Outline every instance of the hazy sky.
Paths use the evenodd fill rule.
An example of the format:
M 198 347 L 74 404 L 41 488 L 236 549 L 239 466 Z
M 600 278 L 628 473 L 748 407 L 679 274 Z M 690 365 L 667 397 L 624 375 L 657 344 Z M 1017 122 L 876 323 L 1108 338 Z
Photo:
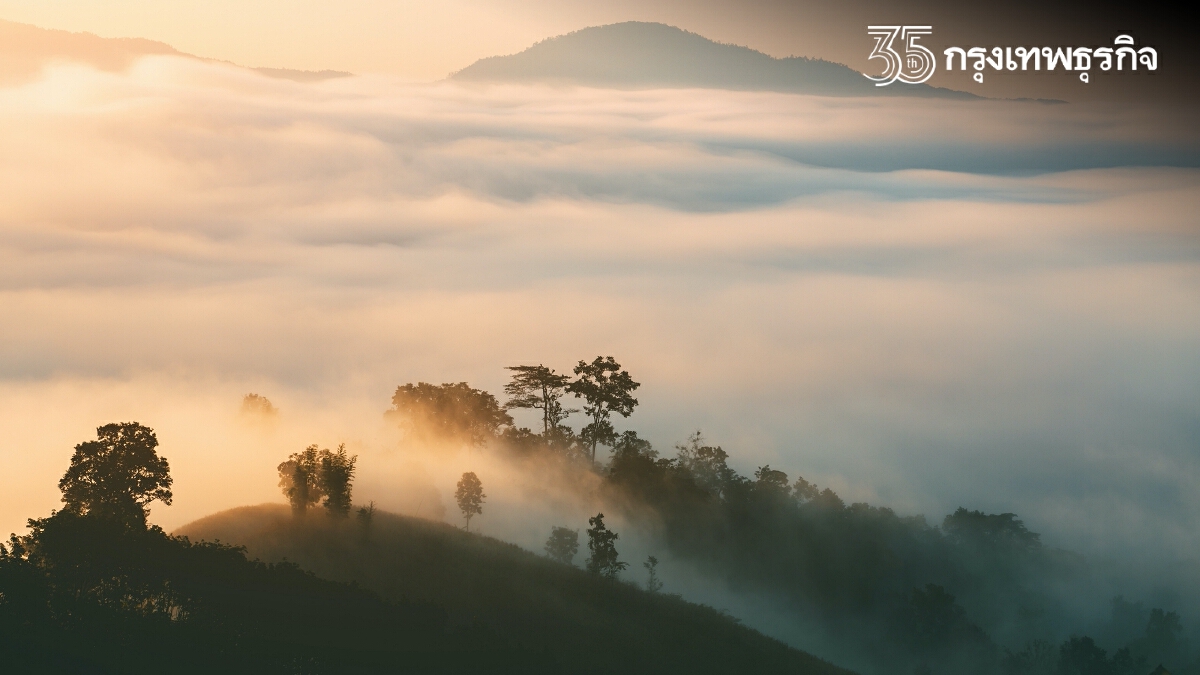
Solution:
M 866 72 L 875 67 L 867 58 L 873 43 L 865 28 L 872 23 L 930 24 L 936 32 L 926 40 L 938 55 L 945 46 L 1108 46 L 1118 32 L 1130 32 L 1142 44 L 1156 45 L 1162 51 L 1160 69 L 1154 73 L 1096 73 L 1088 86 L 1067 75 L 991 73 L 985 86 L 974 84 L 965 73 L 946 74 L 942 63 L 933 83 L 991 96 L 1028 96 L 1073 100 L 1100 97 L 1116 100 L 1190 97 L 1197 65 L 1195 52 L 1179 21 L 1162 11 L 1132 3 L 1049 3 L 1019 0 L 1002 3 L 972 3 L 931 0 L 885 3 L 862 0 L 823 0 L 808 2 L 765 0 L 732 3 L 728 0 L 612 0 L 602 3 L 573 0 L 445 0 L 436 3 L 410 0 L 257 0 L 253 2 L 213 0 L 0 0 L 0 18 L 51 28 L 92 32 L 105 37 L 141 37 L 163 41 L 185 52 L 255 66 L 393 74 L 421 80 L 439 79 L 483 57 L 517 52 L 543 39 L 589 26 L 632 20 L 665 22 L 716 40 L 748 46 L 778 57 L 797 55 L 833 60 Z
M 399 505 L 404 469 L 381 424 L 392 390 L 404 381 L 464 381 L 500 393 L 506 365 L 541 362 L 565 371 L 578 359 L 612 353 L 642 382 L 640 409 L 629 422 L 665 451 L 697 428 L 728 449 L 746 475 L 762 462 L 833 487 L 845 496 L 939 519 L 958 506 L 1019 513 L 1051 543 L 1090 552 L 1145 551 L 1174 559 L 1192 554 L 1200 507 L 1200 253 L 1195 134 L 1155 107 L 817 98 L 744 92 L 622 91 L 410 83 L 383 75 L 304 85 L 192 60 L 151 56 L 116 74 L 63 64 L 24 84 L 0 88 L 0 450 L 0 532 L 58 505 L 57 483 L 74 446 L 107 421 L 138 420 L 157 429 L 177 481 L 175 506 L 155 509 L 152 519 L 170 528 L 225 507 L 277 499 L 274 464 L 309 443 L 347 443 L 363 456 L 361 497 Z M 248 390 L 269 396 L 282 410 L 277 429 L 249 428 L 236 413 Z

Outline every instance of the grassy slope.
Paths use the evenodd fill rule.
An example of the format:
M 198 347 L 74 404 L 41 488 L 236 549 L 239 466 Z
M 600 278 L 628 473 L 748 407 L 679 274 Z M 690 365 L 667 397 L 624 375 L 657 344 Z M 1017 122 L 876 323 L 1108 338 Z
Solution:
M 558 564 L 501 541 L 463 531 L 446 524 L 382 513 L 377 515 L 368 539 L 354 521 L 335 525 L 318 512 L 298 523 L 281 504 L 236 508 L 183 526 L 176 534 L 246 546 L 250 555 L 269 561 L 288 559 L 324 578 L 357 583 L 388 598 L 427 601 L 443 606 L 457 625 L 483 624 L 510 643 L 529 650 L 552 644 L 554 652 L 572 657 L 583 670 L 595 672 L 666 672 L 683 665 L 706 672 L 783 672 L 819 675 L 849 674 L 843 670 L 764 636 L 707 607 L 698 606 L 671 596 L 651 594 L 627 584 L 606 582 L 575 568 Z

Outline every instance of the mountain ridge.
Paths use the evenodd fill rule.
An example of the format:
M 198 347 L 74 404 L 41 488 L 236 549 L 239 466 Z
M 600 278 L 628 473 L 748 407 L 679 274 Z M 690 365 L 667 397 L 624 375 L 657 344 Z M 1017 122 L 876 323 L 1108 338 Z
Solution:
M 266 76 L 300 82 L 308 82 L 348 76 L 352 73 L 331 70 L 311 71 L 284 68 L 248 67 L 222 60 L 203 57 L 181 51 L 166 43 L 144 38 L 104 38 L 91 33 L 42 28 L 34 25 L 0 19 L 0 84 L 18 82 L 35 75 L 48 63 L 58 60 L 63 60 L 87 64 L 104 71 L 119 71 L 128 67 L 135 59 L 146 56 L 173 56 L 213 63 L 222 63 L 254 71 Z
M 451 74 L 448 79 L 463 82 L 536 82 L 617 88 L 704 88 L 749 91 L 770 91 L 831 96 L 911 96 L 962 99 L 979 99 L 973 94 L 928 86 L 897 83 L 880 88 L 857 71 L 832 61 L 805 57 L 776 58 L 748 47 L 717 42 L 698 34 L 661 23 L 633 21 L 590 27 L 542 40 L 516 54 L 487 57 Z

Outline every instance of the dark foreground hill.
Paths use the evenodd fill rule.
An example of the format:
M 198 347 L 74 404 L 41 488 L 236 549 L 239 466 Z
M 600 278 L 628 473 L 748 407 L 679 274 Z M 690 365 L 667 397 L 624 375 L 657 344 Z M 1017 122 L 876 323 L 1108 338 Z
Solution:
M 495 662 L 494 672 L 633 673 L 665 672 L 847 674 L 844 670 L 764 636 L 707 607 L 695 605 L 669 595 L 653 594 L 627 584 L 603 580 L 576 568 L 554 562 L 500 541 L 462 531 L 450 525 L 388 514 L 377 514 L 368 532 L 355 522 L 333 523 L 317 512 L 298 522 L 283 506 L 264 505 L 240 508 L 207 517 L 182 528 L 176 534 L 246 546 L 250 556 L 277 561 L 286 559 L 324 578 L 354 583 L 389 600 L 436 607 L 446 612 L 447 630 L 468 632 L 495 645 L 507 663 Z
M 973 99 L 973 94 L 928 86 L 896 83 L 880 88 L 850 67 L 824 60 L 795 57 L 778 59 L 746 47 L 718 43 L 693 33 L 660 23 L 627 22 L 587 28 L 540 42 L 517 54 L 484 58 L 450 76 L 458 81 L 543 82 L 617 88 L 704 88 L 787 92 L 836 96 L 912 96 Z
M 263 551 L 283 552 L 342 579 L 359 578 L 358 584 L 323 579 L 293 562 L 250 561 L 242 548 L 172 536 L 139 520 L 133 512 L 64 510 L 30 522 L 30 534 L 0 545 L 0 672 L 119 674 L 181 673 L 312 674 L 323 675 L 513 673 L 793 673 L 799 675 L 849 675 L 844 671 L 746 628 L 714 610 L 604 579 L 540 558 L 509 545 L 433 523 L 382 515 L 368 537 L 353 521 L 330 522 L 316 513 L 297 523 L 278 507 L 247 508 L 208 519 L 187 531 L 250 542 Z

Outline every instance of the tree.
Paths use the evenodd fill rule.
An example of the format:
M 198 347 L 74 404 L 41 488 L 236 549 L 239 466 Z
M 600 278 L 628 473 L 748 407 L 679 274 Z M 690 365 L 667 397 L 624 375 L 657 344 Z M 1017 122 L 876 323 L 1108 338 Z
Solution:
M 489 392 L 471 388 L 466 382 L 437 384 L 420 382 L 415 385 L 411 383 L 398 387 L 392 398 L 393 407 L 385 414 L 398 420 L 402 428 L 417 436 L 435 440 L 461 442 L 480 447 L 500 434 L 502 428 L 512 425 L 512 419 Z
M 788 478 L 785 472 L 779 470 L 771 469 L 769 465 L 765 465 L 756 470 L 755 475 L 754 491 L 760 496 L 769 499 L 781 500 L 789 496 L 792 490 L 789 485 Z
M 618 561 L 618 553 L 615 546 L 615 540 L 619 538 L 618 534 L 607 529 L 603 521 L 603 513 L 598 513 L 595 517 L 589 518 L 588 545 L 591 554 L 587 563 L 587 571 L 610 580 L 616 579 L 620 572 L 627 568 L 627 563 Z
M 1059 659 L 1059 652 L 1051 643 L 1040 639 L 1034 639 L 1027 643 L 1022 651 L 1016 652 L 1006 649 L 1001 662 L 1003 672 L 1007 675 L 1054 675 Z
M 646 590 L 652 593 L 655 593 L 662 589 L 663 584 L 657 575 L 656 569 L 659 561 L 655 556 L 648 556 L 646 562 L 642 563 L 648 572 L 648 577 L 646 585 Z
M 1165 662 L 1172 665 L 1181 661 L 1186 652 L 1181 616 L 1176 612 L 1156 608 L 1151 610 L 1145 627 L 1143 636 L 1133 641 L 1130 646 L 1135 649 L 1138 655 L 1152 662 Z
M 942 531 L 956 543 L 985 550 L 1030 550 L 1040 547 L 1039 534 L 1029 531 L 1015 513 L 987 514 L 977 510 L 972 511 L 960 506 L 954 513 L 946 516 L 941 527 Z
M 590 363 L 581 360 L 574 369 L 577 379 L 565 387 L 567 391 L 585 400 L 584 411 L 593 420 L 581 430 L 581 436 L 591 449 L 591 458 L 594 464 L 597 444 L 613 445 L 616 435 L 610 420 L 612 412 L 628 418 L 638 403 L 631 393 L 640 386 L 611 356 L 605 357 L 598 356 Z
M 805 503 L 810 502 L 818 498 L 820 494 L 820 490 L 815 483 L 811 483 L 803 477 L 798 477 L 792 488 L 792 494 L 794 499 L 799 503 Z
M 280 476 L 279 486 L 291 505 L 294 515 L 303 517 L 308 507 L 318 503 L 323 495 L 320 477 L 320 452 L 317 445 L 310 445 L 302 452 L 294 453 L 277 467 Z
M 574 556 L 578 553 L 579 543 L 578 531 L 563 527 L 554 526 L 544 548 L 550 558 L 564 564 L 572 565 Z
M 77 444 L 69 467 L 59 484 L 67 511 L 80 515 L 94 515 L 144 527 L 146 520 L 146 505 L 156 499 L 169 506 L 172 501 L 172 481 L 167 460 L 156 453 L 158 443 L 154 430 L 134 422 L 109 424 L 97 428 L 97 439 Z
M 465 472 L 457 484 L 455 496 L 457 503 L 465 518 L 465 529 L 469 530 L 469 521 L 475 514 L 482 514 L 482 505 L 486 496 L 483 492 L 481 482 L 474 472 Z
M 253 393 L 249 393 L 244 396 L 242 403 L 241 410 L 243 415 L 259 416 L 265 418 L 273 418 L 278 414 L 278 410 L 266 397 Z
M 685 443 L 676 445 L 678 453 L 677 460 L 680 466 L 691 474 L 697 486 L 716 497 L 724 496 L 728 485 L 734 480 L 736 474 L 727 464 L 728 454 L 719 446 L 705 446 L 701 432 L 698 430 L 689 437 Z
M 321 450 L 318 480 L 320 490 L 324 497 L 323 505 L 331 516 L 341 519 L 348 517 L 352 502 L 352 483 L 357 456 L 347 456 L 345 445 L 341 444 L 336 452 Z
M 360 507 L 357 511 L 357 519 L 363 530 L 363 534 L 364 538 L 368 538 L 373 520 L 377 510 L 375 501 L 371 500 L 365 507 Z
M 658 458 L 658 454 L 649 441 L 639 438 L 635 431 L 630 430 L 622 433 L 615 441 L 612 447 L 612 455 L 605 477 L 615 485 L 619 485 L 632 496 L 655 503 L 664 496 L 664 482 L 677 468 L 673 460 L 663 460 Z
M 548 437 L 559 430 L 559 423 L 576 410 L 563 408 L 559 401 L 570 381 L 570 376 L 557 374 L 552 370 L 542 365 L 534 366 L 521 366 L 507 367 L 513 374 L 510 383 L 505 386 L 505 392 L 510 397 L 504 407 L 509 410 L 517 408 L 537 409 L 542 411 L 544 428 L 543 435 Z
M 922 589 L 914 588 L 907 604 L 896 617 L 896 636 L 901 638 L 913 655 L 925 660 L 978 664 L 996 662 L 995 647 L 985 631 L 968 619 L 965 609 L 956 602 L 956 598 L 942 586 L 929 583 Z M 979 668 L 973 667 L 962 672 L 979 672 Z
M 302 517 L 306 514 L 307 508 L 322 502 L 328 513 L 335 518 L 344 518 L 348 516 L 352 501 L 352 484 L 357 456 L 347 455 L 344 444 L 340 444 L 336 452 L 319 448 L 315 444 L 307 447 L 304 451 L 290 455 L 288 459 L 277 467 L 280 476 L 279 485 L 291 505 L 295 515 Z
M 1112 671 L 1112 666 L 1104 649 L 1096 645 L 1091 637 L 1072 636 L 1060 646 L 1060 656 L 1057 671 L 1058 675 L 1109 675 Z
M 1117 650 L 1110 661 L 1111 671 L 1113 675 L 1141 675 L 1146 672 L 1146 658 L 1143 656 L 1135 656 L 1129 647 L 1124 647 Z M 1166 672 L 1165 669 L 1161 672 Z

